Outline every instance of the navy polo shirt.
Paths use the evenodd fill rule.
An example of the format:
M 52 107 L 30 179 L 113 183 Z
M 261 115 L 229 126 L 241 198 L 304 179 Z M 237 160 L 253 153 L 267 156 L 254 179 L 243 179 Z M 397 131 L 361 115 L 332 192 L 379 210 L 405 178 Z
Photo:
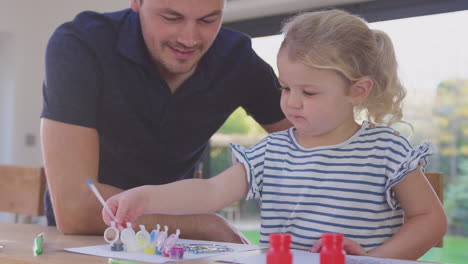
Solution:
M 242 106 L 259 124 L 271 124 L 284 118 L 279 105 L 280 94 L 278 81 L 273 71 L 252 49 L 249 37 L 222 27 L 212 46 L 202 58 L 194 74 L 172 94 L 167 84 L 155 70 L 142 37 L 138 13 L 128 10 L 103 14 L 92 12 L 82 12 L 72 21 L 61 25 L 52 35 L 46 51 L 46 70 L 43 92 L 44 99 L 42 117 L 62 122 L 98 129 L 100 149 L 99 172 L 99 182 L 125 189 L 148 184 L 163 184 L 193 176 L 194 167 L 199 160 L 210 138 L 237 107 Z M 49 200 L 47 215 L 53 217 Z

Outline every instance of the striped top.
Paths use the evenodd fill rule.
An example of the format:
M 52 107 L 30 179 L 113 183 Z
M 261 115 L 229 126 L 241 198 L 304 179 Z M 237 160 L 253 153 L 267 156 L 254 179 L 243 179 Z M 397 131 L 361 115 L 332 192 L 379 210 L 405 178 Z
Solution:
M 267 245 L 269 233 L 290 233 L 292 237 L 291 247 L 302 249 L 308 249 L 320 238 L 322 233 L 341 233 L 360 244 L 366 251 L 380 245 L 398 231 L 403 222 L 403 211 L 390 188 L 397 183 L 408 173 L 420 166 L 424 168 L 426 164 L 426 157 L 434 153 L 435 147 L 429 143 L 413 148 L 408 141 L 393 129 L 385 126 L 374 125 L 364 120 L 360 129 L 351 138 L 337 145 L 315 147 L 307 149 L 300 146 L 293 135 L 294 128 L 271 134 L 248 150 L 239 145 L 231 144 L 234 157 L 245 166 L 250 186 L 247 199 L 256 198 L 261 199 L 261 231 L 260 244 Z

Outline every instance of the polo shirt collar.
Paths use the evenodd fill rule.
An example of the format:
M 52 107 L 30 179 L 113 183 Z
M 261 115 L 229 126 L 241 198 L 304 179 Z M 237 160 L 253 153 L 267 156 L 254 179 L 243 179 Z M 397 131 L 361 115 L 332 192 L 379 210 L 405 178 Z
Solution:
M 129 9 L 129 12 L 127 16 L 123 21 L 120 27 L 118 39 L 117 44 L 117 51 L 122 55 L 134 62 L 143 66 L 152 68 L 151 64 L 152 65 L 150 57 L 142 35 L 139 17 L 139 14 Z

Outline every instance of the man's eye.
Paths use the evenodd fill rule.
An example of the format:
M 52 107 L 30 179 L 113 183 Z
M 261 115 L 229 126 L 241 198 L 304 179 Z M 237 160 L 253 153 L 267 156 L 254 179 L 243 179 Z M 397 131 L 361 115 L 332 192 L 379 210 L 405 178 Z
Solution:
M 178 18 L 176 17 L 169 17 L 163 16 L 163 19 L 167 21 L 168 22 L 174 22 L 178 20 Z
M 205 24 L 211 24 L 215 22 L 215 20 L 209 19 L 211 20 L 203 19 L 200 21 Z

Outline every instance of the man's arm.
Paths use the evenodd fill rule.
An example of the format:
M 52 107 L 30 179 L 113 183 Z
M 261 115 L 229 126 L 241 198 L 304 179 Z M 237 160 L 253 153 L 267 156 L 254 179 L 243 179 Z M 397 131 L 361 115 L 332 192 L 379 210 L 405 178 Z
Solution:
M 92 193 L 86 183 L 86 178 L 90 178 L 94 182 L 101 193 L 105 197 L 109 197 L 123 190 L 111 186 L 98 183 L 99 145 L 99 140 L 97 131 L 91 128 L 63 123 L 43 118 L 41 121 L 41 137 L 46 176 L 58 229 L 65 234 L 93 234 L 102 233 L 106 226 L 100 219 L 100 214 L 102 207 Z
M 95 129 L 59 122 L 44 118 L 41 121 L 41 139 L 47 180 L 58 229 L 65 234 L 102 234 L 107 227 L 101 219 L 102 206 L 86 184 L 86 178 L 90 178 L 105 199 L 106 199 L 124 190 L 108 185 L 98 183 L 99 149 L 99 138 Z M 181 216 L 151 215 L 140 218 L 137 222 L 145 225 L 149 229 L 154 227 L 158 224 L 169 226 L 170 230 L 181 229 L 183 237 L 194 239 L 203 239 L 217 241 L 243 243 L 242 236 L 225 220 L 221 217 L 213 214 L 203 214 L 205 215 Z
M 264 125 L 260 125 L 264 128 L 263 129 L 269 133 L 285 130 L 291 127 L 292 125 L 292 123 L 287 119 L 285 118 L 275 123 Z

